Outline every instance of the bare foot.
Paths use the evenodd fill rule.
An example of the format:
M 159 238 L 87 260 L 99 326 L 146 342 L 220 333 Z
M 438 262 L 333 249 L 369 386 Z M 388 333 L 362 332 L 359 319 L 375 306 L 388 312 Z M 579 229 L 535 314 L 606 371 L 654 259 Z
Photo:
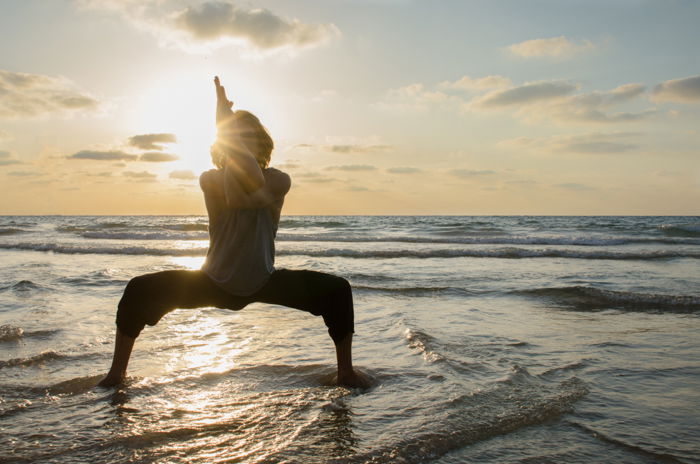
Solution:
M 97 386 L 106 388 L 110 388 L 117 385 L 124 383 L 124 377 L 108 374 L 97 384 Z
M 340 385 L 352 388 L 361 388 L 365 389 L 370 388 L 373 384 L 373 379 L 366 374 L 356 369 L 347 373 L 338 373 L 337 380 L 337 384 Z

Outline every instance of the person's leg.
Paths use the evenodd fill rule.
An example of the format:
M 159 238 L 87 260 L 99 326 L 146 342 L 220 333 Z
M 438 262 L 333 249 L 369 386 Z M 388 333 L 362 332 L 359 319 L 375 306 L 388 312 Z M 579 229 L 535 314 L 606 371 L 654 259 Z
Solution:
M 121 383 L 126 375 L 126 371 L 135 340 L 147 324 L 153 326 L 167 313 L 177 308 L 197 308 L 211 306 L 232 309 L 241 309 L 248 302 L 244 299 L 230 295 L 214 284 L 203 271 L 172 270 L 143 275 L 133 278 L 127 285 L 118 306 L 116 320 L 117 328 L 115 340 L 115 348 L 110 371 L 98 385 L 108 387 Z
M 113 360 L 109 372 L 98 384 L 98 386 L 109 387 L 122 383 L 126 375 L 126 371 L 135 339 L 121 332 L 119 328 L 117 328 L 116 333 Z
M 271 277 L 267 284 L 258 292 L 251 296 L 252 300 L 304 310 L 318 316 L 322 316 L 335 345 L 338 368 L 338 383 L 354 387 L 367 387 L 371 384 L 367 376 L 352 368 L 352 337 L 354 330 L 354 311 L 351 286 L 346 279 L 319 272 L 309 271 L 277 270 Z

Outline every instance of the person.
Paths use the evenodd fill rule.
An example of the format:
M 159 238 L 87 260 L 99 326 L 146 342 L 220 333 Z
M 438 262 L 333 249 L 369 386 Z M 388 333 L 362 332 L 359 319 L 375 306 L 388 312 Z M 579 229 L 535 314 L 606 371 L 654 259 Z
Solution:
M 225 89 L 215 77 L 217 100 L 217 139 L 211 149 L 212 160 L 216 168 L 202 173 L 200 182 L 208 215 L 210 243 L 205 262 L 200 270 L 168 270 L 135 277 L 127 284 L 117 310 L 114 354 L 110 370 L 98 385 L 108 388 L 123 382 L 135 340 L 146 325 L 154 325 L 167 313 L 177 308 L 217 307 L 238 311 L 254 301 L 275 304 L 303 310 L 322 317 L 335 346 L 337 362 L 337 384 L 367 388 L 371 382 L 367 375 L 352 367 L 352 338 L 354 331 L 354 312 L 351 287 L 346 279 L 315 271 L 279 269 L 274 268 L 274 242 L 285 197 L 291 186 L 290 175 L 268 166 L 274 145 L 267 131 L 256 116 L 246 111 L 233 111 L 233 103 L 227 98 Z

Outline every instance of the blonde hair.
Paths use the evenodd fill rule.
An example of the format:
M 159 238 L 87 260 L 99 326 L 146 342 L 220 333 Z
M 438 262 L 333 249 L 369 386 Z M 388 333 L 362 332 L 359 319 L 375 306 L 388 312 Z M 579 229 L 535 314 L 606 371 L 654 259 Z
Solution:
M 212 161 L 219 168 L 223 168 L 224 157 L 233 152 L 245 149 L 255 157 L 262 170 L 268 167 L 274 147 L 274 143 L 267 130 L 256 116 L 245 110 L 234 111 L 230 117 L 218 124 L 217 131 L 217 140 L 211 148 Z

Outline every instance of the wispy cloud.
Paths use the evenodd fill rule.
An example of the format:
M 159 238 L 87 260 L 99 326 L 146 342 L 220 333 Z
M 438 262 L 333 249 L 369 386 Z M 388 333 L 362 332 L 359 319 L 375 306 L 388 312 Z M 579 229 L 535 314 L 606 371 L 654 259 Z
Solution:
M 670 80 L 663 82 L 655 86 L 653 90 L 653 98 L 658 101 L 670 101 L 684 103 L 693 103 L 700 102 L 700 75 Z
M 8 176 L 19 177 L 29 177 L 40 176 L 41 174 L 35 171 L 14 171 L 12 172 L 8 172 L 7 174 Z
M 472 103 L 473 106 L 484 108 L 491 108 L 526 105 L 549 101 L 567 96 L 574 92 L 578 87 L 577 85 L 563 81 L 537 81 L 506 89 L 490 92 L 476 99 Z
M 595 190 L 594 188 L 584 184 L 576 183 L 559 183 L 561 184 L 556 184 L 555 187 L 567 190 L 576 191 L 588 191 Z
M 305 144 L 298 144 L 293 147 L 294 149 L 327 151 L 329 152 L 343 154 L 365 154 L 387 152 L 393 150 L 392 145 L 378 144 L 321 144 L 323 145 L 303 143 Z
M 372 171 L 376 170 L 376 166 L 366 165 L 342 165 L 338 166 L 330 166 L 325 168 L 326 170 L 347 171 L 355 171 L 353 172 L 362 171 Z
M 182 9 L 177 3 L 160 1 L 148 2 L 129 0 L 118 1 L 106 0 L 83 0 L 81 4 L 89 8 L 109 10 L 119 13 L 137 27 L 155 35 L 162 46 L 178 48 L 191 53 L 210 52 L 215 49 L 231 45 L 241 47 L 248 50 L 267 53 L 274 51 L 286 50 L 295 51 L 321 44 L 339 35 L 340 31 L 337 26 L 331 23 L 323 24 L 310 24 L 294 18 L 285 18 L 266 8 L 253 8 L 242 6 L 240 2 L 219 0 L 201 2 L 193 1 Z
M 154 180 L 158 176 L 155 174 L 151 173 L 147 171 L 133 172 L 135 171 L 126 171 L 121 174 L 126 177 L 141 180 Z
M 113 151 L 99 151 L 83 150 L 68 156 L 69 159 L 91 160 L 108 161 L 120 160 L 127 161 L 133 161 L 138 159 L 138 155 L 132 154 L 117 150 Z
M 147 152 L 139 155 L 138 161 L 153 162 L 168 162 L 178 160 L 179 156 L 173 154 L 160 152 Z
M 595 91 L 578 94 L 573 93 L 580 87 L 573 83 L 558 81 L 541 81 L 490 92 L 473 99 L 466 107 L 471 110 L 495 110 L 512 108 L 516 110 L 515 116 L 530 122 L 537 122 L 546 119 L 562 123 L 589 124 L 628 123 L 648 119 L 659 112 L 654 108 L 632 111 L 615 111 L 616 107 L 638 99 L 645 94 L 646 87 L 638 82 L 621 85 L 609 91 Z
M 193 171 L 189 170 L 178 170 L 170 172 L 169 177 L 169 178 L 173 179 L 184 180 L 192 180 L 197 178 Z
M 495 174 L 495 171 L 491 170 L 485 170 L 463 169 L 453 169 L 448 171 L 449 175 L 460 178 L 471 178 L 485 176 L 489 176 Z
M 375 105 L 378 109 L 393 110 L 397 110 L 424 111 L 437 104 L 446 104 L 460 101 L 441 91 L 428 89 L 421 83 L 415 83 L 405 86 L 388 90 L 382 100 Z
M 524 148 L 539 152 L 593 154 L 621 153 L 636 150 L 640 145 L 635 141 L 643 134 L 632 132 L 612 132 L 610 133 L 592 133 L 532 138 L 523 137 L 507 140 L 499 143 L 500 146 L 507 147 Z
M 177 143 L 177 139 L 175 134 L 167 133 L 157 133 L 155 134 L 145 134 L 132 136 L 128 140 L 128 145 L 145 150 L 164 150 L 163 144 Z
M 72 82 L 64 77 L 60 77 L 0 70 L 0 118 L 28 118 L 44 116 L 64 116 L 76 113 L 96 110 L 99 106 L 99 102 L 88 93 L 80 89 Z
M 656 114 L 657 110 L 653 108 L 634 112 L 610 112 L 611 107 L 629 102 L 644 94 L 645 86 L 638 83 L 631 83 L 619 86 L 611 91 L 603 92 L 597 91 L 573 96 L 548 109 L 552 118 L 562 121 L 604 123 L 629 122 L 645 119 Z
M 511 80 L 503 76 L 497 75 L 491 75 L 479 78 L 473 78 L 467 75 L 466 75 L 453 82 L 445 81 L 440 83 L 438 87 L 445 89 L 450 89 L 468 91 L 480 91 L 498 88 L 509 87 L 512 85 Z
M 568 59 L 573 57 L 581 53 L 595 49 L 595 45 L 590 40 L 584 40 L 577 43 L 564 36 L 534 39 L 525 41 L 508 46 L 507 50 L 514 55 L 524 58 L 545 58 Z
M 323 175 L 317 172 L 310 171 L 308 172 L 302 172 L 294 174 L 294 178 L 301 178 L 304 182 L 321 183 L 326 183 L 330 182 L 335 181 L 335 179 Z
M 413 167 L 394 167 L 386 169 L 386 172 L 393 174 L 412 174 L 424 172 L 421 169 Z
M 578 83 L 560 80 L 543 80 L 515 85 L 506 77 L 496 75 L 479 78 L 465 76 L 454 82 L 444 81 L 436 86 L 444 90 L 463 90 L 473 95 L 447 94 L 439 90 L 433 90 L 422 84 L 416 84 L 388 91 L 388 95 L 395 97 L 386 99 L 374 106 L 400 108 L 407 110 L 424 110 L 430 108 L 448 108 L 461 107 L 464 112 L 485 111 L 505 111 L 512 112 L 513 116 L 530 123 L 537 123 L 546 120 L 567 124 L 605 124 L 628 123 L 645 120 L 655 116 L 660 112 L 654 107 L 628 110 L 619 107 L 642 100 L 647 94 L 645 85 L 638 83 L 626 83 L 606 92 L 596 90 L 584 93 L 577 93 L 580 87 Z M 686 100 L 692 98 L 693 82 L 684 83 L 684 93 Z
M 14 156 L 14 154 L 8 151 L 0 150 L 0 166 L 6 166 L 11 165 L 22 164 L 22 162 Z

